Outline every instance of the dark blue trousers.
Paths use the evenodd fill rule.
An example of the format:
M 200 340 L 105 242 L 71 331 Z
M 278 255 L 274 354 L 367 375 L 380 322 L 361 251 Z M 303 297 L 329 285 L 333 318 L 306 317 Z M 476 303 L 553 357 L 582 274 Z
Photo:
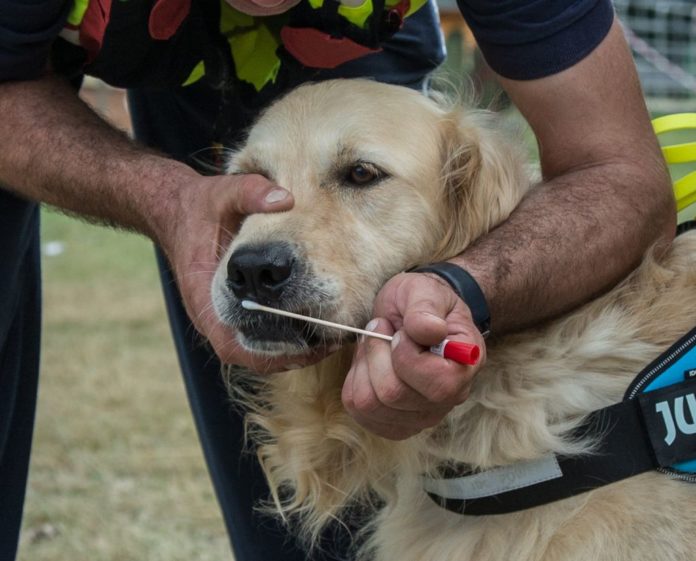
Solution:
M 21 520 L 28 469 L 37 392 L 41 316 L 40 311 L 40 277 L 39 222 L 37 205 L 22 200 L 0 189 L 0 561 L 10 561 L 14 559 Z

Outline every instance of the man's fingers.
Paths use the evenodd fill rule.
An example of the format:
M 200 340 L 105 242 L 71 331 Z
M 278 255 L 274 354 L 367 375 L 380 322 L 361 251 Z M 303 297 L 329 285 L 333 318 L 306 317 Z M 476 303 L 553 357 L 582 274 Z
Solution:
M 367 337 L 356 346 L 351 369 L 344 384 L 343 400 L 346 407 L 350 413 L 359 412 L 370 415 L 381 407 L 374 388 L 370 369 L 374 370 L 374 366 L 370 364 L 368 357 L 373 355 L 382 346 L 389 352 L 389 343 L 379 339 Z M 379 320 L 373 320 L 365 327 L 369 331 L 378 331 Z M 382 325 L 384 334 L 389 335 L 390 331 L 386 325 Z
M 425 346 L 429 346 L 439 343 L 448 335 L 448 325 L 446 319 L 457 303 L 457 298 L 449 286 L 445 285 L 441 279 L 427 275 L 428 279 L 422 279 L 418 290 L 411 290 L 406 293 L 404 304 L 404 327 L 410 338 L 419 344 Z M 415 273 L 422 276 L 422 273 Z
M 430 346 L 438 343 L 448 335 L 451 325 L 448 326 L 449 317 L 459 301 L 458 297 L 442 279 L 433 275 L 418 273 L 403 273 L 388 281 L 375 299 L 374 314 L 386 318 L 398 329 L 404 328 L 411 338 L 422 346 Z
M 357 346 L 352 368 L 347 379 L 343 396 L 347 408 L 358 417 L 386 423 L 401 422 L 422 422 L 423 416 L 422 410 L 427 401 L 397 376 L 392 365 L 392 349 L 390 343 L 369 337 Z M 374 331 L 388 335 L 393 332 L 387 321 L 381 320 L 374 328 Z
M 465 366 L 435 355 L 408 338 L 407 334 L 401 334 L 399 344 L 395 347 L 392 355 L 393 367 L 399 374 L 401 379 L 435 409 L 442 407 L 450 407 L 462 403 L 468 395 L 470 384 L 477 367 Z
M 394 335 L 391 345 L 379 340 L 373 340 L 366 345 L 366 359 L 370 369 L 371 386 L 374 392 L 374 397 L 382 407 L 382 421 L 395 420 L 397 416 L 391 416 L 390 411 L 396 413 L 409 411 L 414 412 L 421 411 L 426 403 L 422 395 L 409 386 L 396 372 L 393 362 L 393 349 L 398 345 L 401 335 L 401 331 Z

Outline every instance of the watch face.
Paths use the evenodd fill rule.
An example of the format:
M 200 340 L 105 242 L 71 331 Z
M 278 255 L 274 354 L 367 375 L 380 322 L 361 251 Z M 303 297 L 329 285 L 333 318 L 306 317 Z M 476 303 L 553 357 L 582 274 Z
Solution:
M 226 0 L 228 4 L 237 10 L 243 13 L 254 16 L 268 16 L 283 13 L 298 4 L 300 0 Z

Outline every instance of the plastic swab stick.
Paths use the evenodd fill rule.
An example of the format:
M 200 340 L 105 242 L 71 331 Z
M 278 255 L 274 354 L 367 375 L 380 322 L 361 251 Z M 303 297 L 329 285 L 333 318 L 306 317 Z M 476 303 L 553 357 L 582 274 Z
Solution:
M 254 311 L 260 311 L 297 319 L 362 335 L 381 339 L 387 341 L 391 341 L 392 337 L 390 336 L 333 322 L 295 313 L 262 305 L 250 300 L 242 300 L 241 305 L 244 309 Z M 445 339 L 440 344 L 430 347 L 430 351 L 437 355 L 465 365 L 476 365 L 480 356 L 480 350 L 477 345 L 468 343 L 453 341 Z

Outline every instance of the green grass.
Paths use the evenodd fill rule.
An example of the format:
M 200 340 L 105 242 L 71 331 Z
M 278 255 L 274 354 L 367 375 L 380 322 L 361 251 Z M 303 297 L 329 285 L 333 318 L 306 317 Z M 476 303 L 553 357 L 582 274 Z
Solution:
M 40 392 L 29 485 L 18 561 L 159 561 L 224 561 L 233 559 L 193 426 L 168 329 L 151 246 L 144 238 L 86 224 L 52 212 L 44 212 L 43 242 L 58 241 L 65 245 L 63 254 L 44 258 L 45 305 Z

